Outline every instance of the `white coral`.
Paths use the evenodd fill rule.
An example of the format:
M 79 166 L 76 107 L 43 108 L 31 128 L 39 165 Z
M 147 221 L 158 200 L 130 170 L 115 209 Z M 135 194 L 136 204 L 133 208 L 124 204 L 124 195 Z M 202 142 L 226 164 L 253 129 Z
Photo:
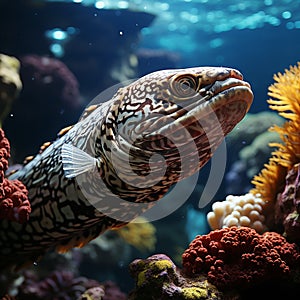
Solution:
M 225 201 L 219 202 L 215 202 L 212 206 L 212 211 L 207 214 L 207 219 L 210 226 L 213 230 L 218 229 L 235 226 L 239 227 L 244 226 L 249 227 L 255 229 L 259 233 L 264 233 L 267 229 L 264 223 L 265 222 L 265 218 L 263 214 L 263 210 L 265 203 L 260 197 L 260 195 L 254 195 L 250 193 L 240 196 L 228 195 Z

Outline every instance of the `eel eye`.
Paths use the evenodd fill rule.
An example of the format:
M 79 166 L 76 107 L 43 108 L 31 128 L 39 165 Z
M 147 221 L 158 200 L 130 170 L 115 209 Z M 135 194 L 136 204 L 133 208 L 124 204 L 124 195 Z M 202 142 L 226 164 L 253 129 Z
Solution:
M 197 82 L 196 78 L 190 75 L 182 75 L 177 77 L 173 79 L 171 86 L 173 94 L 174 93 L 176 97 L 183 98 L 189 98 L 195 96 L 197 92 Z

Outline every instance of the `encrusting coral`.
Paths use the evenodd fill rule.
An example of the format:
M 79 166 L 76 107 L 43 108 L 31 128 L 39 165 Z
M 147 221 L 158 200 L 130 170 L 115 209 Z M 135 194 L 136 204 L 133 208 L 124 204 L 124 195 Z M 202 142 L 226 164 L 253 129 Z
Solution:
M 300 255 L 296 245 L 289 243 L 280 234 L 273 232 L 267 232 L 262 235 L 258 234 L 255 230 L 247 227 L 232 227 L 213 231 L 206 235 L 198 236 L 190 243 L 189 248 L 182 254 L 182 260 L 183 270 L 187 276 L 207 275 L 207 280 L 221 290 L 238 289 L 249 288 L 267 281 L 278 280 L 282 281 L 291 279 L 295 276 L 295 272 L 299 272 L 300 262 Z
M 18 180 L 9 180 L 4 178 L 5 172 L 8 167 L 8 160 L 10 156 L 10 146 L 9 142 L 5 136 L 4 131 L 0 128 L 0 219 L 5 219 L 18 222 L 23 223 L 28 220 L 31 209 L 30 203 L 27 196 L 28 192 L 25 186 Z
M 225 201 L 213 203 L 212 208 L 212 212 L 207 213 L 207 220 L 210 226 L 213 230 L 223 228 L 235 226 L 246 226 L 255 229 L 259 233 L 265 232 L 267 228 L 265 224 L 265 218 L 262 213 L 265 202 L 257 194 L 256 196 L 250 193 L 240 196 L 228 195 Z

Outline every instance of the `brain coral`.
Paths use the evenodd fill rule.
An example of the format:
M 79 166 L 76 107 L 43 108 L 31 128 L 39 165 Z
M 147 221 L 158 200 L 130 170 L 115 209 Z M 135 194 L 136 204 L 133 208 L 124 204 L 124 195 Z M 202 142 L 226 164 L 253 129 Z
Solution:
M 198 236 L 193 240 L 186 251 L 182 254 L 183 265 L 183 269 L 186 274 L 190 276 L 194 276 L 202 274 L 207 274 L 208 281 L 222 290 L 234 288 L 247 288 L 259 283 L 270 280 L 281 280 L 289 278 L 295 269 L 299 270 L 300 260 L 300 256 L 295 244 L 291 244 L 286 242 L 285 238 L 278 234 L 273 232 L 267 232 L 262 235 L 258 234 L 255 230 L 245 227 L 232 227 L 213 231 L 206 235 Z
M 228 195 L 225 201 L 213 203 L 212 208 L 213 211 L 207 214 L 207 219 L 210 226 L 213 230 L 223 228 L 235 226 L 239 227 L 244 226 L 252 228 L 261 233 L 267 230 L 265 223 L 265 218 L 262 212 L 265 205 L 265 203 L 258 195 L 254 196 L 253 194 L 249 193 L 245 195 L 239 196 Z

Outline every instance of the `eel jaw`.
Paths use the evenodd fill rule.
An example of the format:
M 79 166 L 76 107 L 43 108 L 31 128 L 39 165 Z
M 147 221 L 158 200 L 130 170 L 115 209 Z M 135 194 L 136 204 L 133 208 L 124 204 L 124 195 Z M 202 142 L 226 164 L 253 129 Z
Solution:
M 214 123 L 218 121 L 221 125 L 225 135 L 232 130 L 237 123 L 242 120 L 245 115 L 249 110 L 253 100 L 253 95 L 250 84 L 242 80 L 235 77 L 231 77 L 221 81 L 216 81 L 212 84 L 206 87 L 202 88 L 199 92 L 202 96 L 199 100 L 188 103 L 182 109 L 179 117 L 177 112 L 168 116 L 175 120 L 163 126 L 155 133 L 166 136 L 177 131 L 178 126 L 181 127 L 183 126 L 188 129 L 192 129 L 197 131 L 197 126 L 200 130 L 199 133 L 203 134 L 203 129 L 198 127 L 212 119 Z

